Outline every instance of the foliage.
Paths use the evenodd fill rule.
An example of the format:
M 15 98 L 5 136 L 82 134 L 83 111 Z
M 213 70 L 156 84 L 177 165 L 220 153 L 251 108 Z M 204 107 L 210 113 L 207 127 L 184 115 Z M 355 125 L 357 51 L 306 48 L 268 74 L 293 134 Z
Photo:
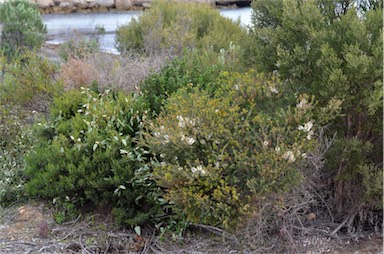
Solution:
M 157 114 L 159 114 L 166 99 L 180 88 L 192 84 L 206 88 L 214 89 L 214 84 L 218 74 L 218 68 L 214 66 L 210 66 L 208 67 L 203 64 L 201 59 L 197 54 L 197 52 L 193 52 L 189 54 L 186 54 L 182 57 L 174 59 L 170 64 L 164 67 L 157 73 L 150 75 L 141 83 L 140 90 L 148 104 L 150 110 L 154 111 Z
M 60 82 L 55 80 L 56 70 L 57 72 L 56 66 L 51 63 L 46 59 L 39 56 L 34 52 L 31 51 L 15 56 L 9 63 L 4 55 L 0 55 L 0 64 L 3 70 L 3 80 L 0 84 L 1 93 L 0 94 L 0 101 L 2 105 L 14 106 L 21 107 L 30 112 L 34 111 L 47 113 L 49 104 L 55 96 L 59 95 L 62 91 L 62 86 Z
M 133 19 L 129 24 L 119 27 L 116 34 L 116 42 L 118 50 L 123 53 L 128 51 L 136 51 L 149 53 L 156 51 L 164 51 L 168 52 L 172 55 L 176 54 L 179 55 L 186 49 L 194 49 L 196 48 L 210 50 L 217 52 L 223 48 L 227 48 L 231 41 L 237 46 L 245 34 L 239 24 L 234 23 L 229 19 L 222 17 L 217 10 L 211 9 L 207 5 L 190 3 L 181 3 L 173 1 L 153 1 L 151 8 L 145 12 L 137 20 Z
M 340 219 L 353 207 L 363 203 L 368 207 L 378 201 L 362 198 L 369 196 L 366 191 L 377 190 L 376 195 L 381 196 L 380 188 L 382 181 L 376 182 L 377 186 L 373 188 L 365 185 L 365 178 L 376 174 L 377 179 L 381 179 L 378 168 L 382 167 L 383 140 L 382 127 L 383 120 L 382 87 L 383 74 L 382 5 L 381 1 L 362 1 L 354 7 L 355 2 L 318 0 L 304 1 L 290 0 L 272 1 L 258 0 L 253 2 L 254 16 L 249 38 L 244 46 L 244 61 L 262 71 L 277 71 L 297 93 L 306 93 L 315 95 L 319 102 L 323 105 L 334 99 L 342 100 L 342 115 L 331 122 L 328 134 L 338 133 L 335 144 L 326 156 L 328 162 L 325 166 L 326 175 L 333 178 L 329 185 L 333 198 L 329 201 L 336 218 Z
M 3 52 L 9 60 L 18 52 L 23 52 L 25 49 L 32 50 L 40 48 L 45 39 L 44 37 L 47 32 L 46 27 L 43 23 L 42 19 L 36 5 L 26 0 L 10 0 L 0 4 L 0 24 L 2 24 L 0 43 L 0 52 Z
M 233 229 L 242 225 L 248 217 L 258 211 L 257 201 L 272 195 L 281 195 L 301 182 L 301 173 L 297 168 L 316 145 L 316 129 L 327 120 L 336 116 L 340 102 L 334 101 L 323 108 L 317 107 L 312 97 L 302 94 L 296 99 L 287 87 L 275 77 L 270 77 L 250 71 L 244 74 L 234 73 L 222 73 L 220 80 L 220 85 L 213 94 L 193 86 L 182 88 L 167 99 L 164 112 L 149 127 L 149 131 L 144 134 L 145 143 L 154 154 L 159 162 L 155 165 L 154 172 L 159 185 L 167 189 L 166 199 L 173 205 L 177 218 L 185 218 L 194 223 L 201 223 Z
M 102 206 L 113 209 L 119 223 L 135 225 L 150 221 L 162 213 L 161 209 L 162 201 L 158 199 L 159 188 L 153 183 L 148 167 L 144 164 L 147 156 L 143 150 L 136 146 L 136 137 L 141 135 L 143 124 L 142 120 L 146 117 L 146 105 L 135 95 L 126 96 L 119 92 L 113 93 L 107 90 L 100 94 L 84 88 L 82 92 L 73 90 L 55 99 L 51 111 L 50 121 L 36 126 L 38 131 L 36 146 L 33 152 L 28 156 L 26 173 L 28 177 L 26 185 L 26 192 L 31 197 L 38 197 L 46 199 L 54 199 L 61 204 L 72 203 L 76 208 Z
M 24 157 L 29 153 L 33 145 L 31 131 L 27 124 L 24 123 L 17 115 L 11 114 L 6 109 L 5 105 L 1 105 L 0 110 L 0 168 L 0 206 L 7 206 L 14 202 L 23 200 L 25 198 L 24 187 L 25 178 L 24 175 L 24 170 L 26 165 Z
M 60 46 L 59 55 L 64 61 L 67 61 L 72 58 L 79 59 L 83 59 L 89 55 L 98 52 L 100 46 L 97 37 L 95 37 L 87 38 L 80 35 L 75 35 L 75 36 L 71 38 L 68 42 L 65 43 Z

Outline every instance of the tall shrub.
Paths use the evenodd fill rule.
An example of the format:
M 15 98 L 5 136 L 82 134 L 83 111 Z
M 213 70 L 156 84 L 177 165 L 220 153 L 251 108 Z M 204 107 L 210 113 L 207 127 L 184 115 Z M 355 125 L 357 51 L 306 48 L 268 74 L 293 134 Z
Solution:
M 43 23 L 41 16 L 37 8 L 37 5 L 25 0 L 10 0 L 0 4 L 0 23 L 2 27 L 0 41 L 0 51 L 7 55 L 8 59 L 14 56 L 18 51 L 22 51 L 25 49 L 31 50 L 40 48 L 44 41 L 47 32 L 46 27 Z
M 337 137 L 332 147 L 326 155 L 327 159 L 324 174 L 330 193 L 328 201 L 334 215 L 338 221 L 346 220 L 350 229 L 356 217 L 367 211 L 382 210 L 382 180 L 375 183 L 373 188 L 367 184 L 371 178 L 382 179 L 383 134 L 382 129 L 383 120 L 382 87 L 383 74 L 382 5 L 381 1 L 360 1 L 356 2 L 311 0 L 307 1 L 288 0 L 276 1 L 257 0 L 253 2 L 253 24 L 248 41 L 244 47 L 244 61 L 262 71 L 277 71 L 296 92 L 305 92 L 315 95 L 322 105 L 333 99 L 343 100 L 342 115 L 330 123 L 329 134 L 337 133 Z M 368 216 L 360 216 L 363 223 L 368 222 Z

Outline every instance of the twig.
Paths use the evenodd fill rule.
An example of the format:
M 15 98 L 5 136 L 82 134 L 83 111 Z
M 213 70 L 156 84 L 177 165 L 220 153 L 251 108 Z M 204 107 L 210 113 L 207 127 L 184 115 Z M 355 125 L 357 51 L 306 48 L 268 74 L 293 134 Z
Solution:
M 149 249 L 150 244 L 152 243 L 156 233 L 156 230 L 154 230 L 151 236 L 151 237 L 146 240 L 145 245 L 142 251 L 141 250 L 141 254 L 143 254 L 147 253 L 147 252 Z
M 86 249 L 87 248 L 83 246 L 82 241 L 82 234 L 80 234 L 79 239 L 79 243 L 83 251 L 87 252 L 85 253 L 92 254 Z
M 238 244 L 239 242 L 237 238 L 233 235 L 228 233 L 221 229 L 216 227 L 202 224 L 191 224 L 191 226 L 198 227 L 206 230 L 215 234 L 226 238 L 234 241 Z

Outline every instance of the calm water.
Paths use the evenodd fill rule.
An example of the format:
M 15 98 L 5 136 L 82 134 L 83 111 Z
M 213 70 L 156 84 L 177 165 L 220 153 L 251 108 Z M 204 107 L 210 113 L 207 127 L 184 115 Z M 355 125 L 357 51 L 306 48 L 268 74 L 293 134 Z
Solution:
M 133 18 L 138 17 L 143 12 L 135 11 L 130 11 L 128 12 L 118 12 L 98 13 L 80 14 L 82 13 L 64 14 L 51 14 L 43 15 L 43 18 L 48 30 L 48 42 L 55 44 L 67 41 L 74 33 L 87 34 L 92 34 L 96 27 L 99 26 L 105 28 L 106 34 L 100 36 L 99 39 L 102 49 L 111 52 L 116 52 L 115 46 L 115 32 L 118 27 L 129 22 Z M 235 20 L 239 19 L 241 24 L 245 26 L 250 24 L 251 20 L 251 8 L 242 8 L 238 9 L 231 9 L 219 10 L 222 15 L 231 19 Z

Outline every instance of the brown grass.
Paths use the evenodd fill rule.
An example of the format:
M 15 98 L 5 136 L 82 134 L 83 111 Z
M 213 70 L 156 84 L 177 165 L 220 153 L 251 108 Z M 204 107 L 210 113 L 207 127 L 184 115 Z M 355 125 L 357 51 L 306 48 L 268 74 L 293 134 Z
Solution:
M 98 72 L 96 68 L 90 64 L 80 59 L 70 58 L 66 63 L 61 66 L 60 77 L 64 83 L 64 89 L 67 90 L 74 89 L 78 89 L 83 86 L 87 86 L 91 85 L 93 81 L 98 80 L 99 78 Z

